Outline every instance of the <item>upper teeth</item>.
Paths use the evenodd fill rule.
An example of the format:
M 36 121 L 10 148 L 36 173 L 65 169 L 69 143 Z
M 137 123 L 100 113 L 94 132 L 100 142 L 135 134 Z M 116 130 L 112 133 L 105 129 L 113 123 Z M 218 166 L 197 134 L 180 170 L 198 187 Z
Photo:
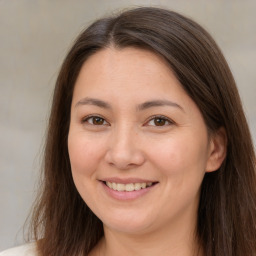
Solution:
M 133 183 L 125 184 L 110 182 L 107 181 L 106 184 L 108 187 L 114 190 L 121 191 L 125 191 L 130 192 L 135 190 L 139 190 L 150 186 L 152 185 L 152 182 L 146 183 Z

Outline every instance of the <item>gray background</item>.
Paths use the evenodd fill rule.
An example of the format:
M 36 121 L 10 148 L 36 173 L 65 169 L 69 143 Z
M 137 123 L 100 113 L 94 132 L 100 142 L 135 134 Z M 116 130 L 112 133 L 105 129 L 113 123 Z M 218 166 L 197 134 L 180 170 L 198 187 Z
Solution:
M 213 36 L 222 49 L 229 63 L 237 82 L 254 140 L 256 142 L 256 71 L 255 67 L 256 53 L 256 0 L 250 0 L 210 0 L 186 0 L 153 1 L 91 0 L 55 0 L 0 0 L 0 140 L 0 250 L 22 243 L 22 227 L 30 209 L 36 190 L 36 182 L 40 168 L 41 154 L 44 141 L 45 130 L 53 88 L 58 71 L 62 61 L 73 40 L 82 29 L 95 19 L 123 8 L 141 6 L 154 6 L 167 7 L 190 17 L 205 27 Z

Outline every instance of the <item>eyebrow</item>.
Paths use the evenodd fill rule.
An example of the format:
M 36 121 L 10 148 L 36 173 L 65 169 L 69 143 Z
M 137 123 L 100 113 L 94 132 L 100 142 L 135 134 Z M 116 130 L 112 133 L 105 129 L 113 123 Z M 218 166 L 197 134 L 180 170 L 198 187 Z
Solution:
M 97 99 L 93 98 L 89 98 L 88 97 L 84 98 L 78 101 L 75 106 L 76 107 L 80 105 L 93 105 L 103 108 L 107 109 L 111 109 L 111 108 L 110 104 L 104 101 Z
M 141 111 L 154 107 L 168 106 L 175 107 L 183 111 L 185 110 L 178 104 L 174 102 L 167 100 L 150 100 L 136 106 L 137 111 Z M 97 106 L 101 108 L 107 109 L 111 109 L 111 105 L 108 103 L 104 101 L 98 99 L 86 97 L 78 101 L 75 105 L 75 107 L 77 107 L 81 105 L 92 105 Z
M 178 104 L 174 102 L 167 100 L 150 100 L 152 101 L 148 101 L 141 104 L 137 106 L 137 109 L 141 111 L 144 110 L 145 110 L 152 107 L 169 106 L 175 107 L 180 109 L 180 110 L 184 111 L 184 109 Z

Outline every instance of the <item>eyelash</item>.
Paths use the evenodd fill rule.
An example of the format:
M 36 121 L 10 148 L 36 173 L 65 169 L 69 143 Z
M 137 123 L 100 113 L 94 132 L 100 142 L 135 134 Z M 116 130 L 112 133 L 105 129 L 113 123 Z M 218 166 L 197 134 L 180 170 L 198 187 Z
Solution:
M 82 123 L 87 123 L 91 125 L 98 126 L 100 126 L 107 125 L 108 123 L 104 118 L 98 115 L 91 115 L 82 119 Z M 158 119 L 162 121 L 164 121 L 164 125 L 148 125 L 150 126 L 161 127 L 170 125 L 175 124 L 172 120 L 164 116 L 160 115 L 156 115 L 152 116 L 147 120 L 145 124 L 149 124 L 151 121 L 155 122 L 157 118 Z M 94 117 L 95 119 L 97 118 L 104 122 L 101 124 L 94 124 L 93 121 Z M 93 122 L 89 122 L 90 118 L 92 121 Z M 167 122 L 168 124 L 165 123 Z
M 91 122 L 88 121 L 91 119 L 93 120 L 95 117 L 95 119 L 97 118 L 103 120 L 103 122 L 108 123 L 104 118 L 98 115 L 89 115 L 82 119 L 82 123 L 87 123 L 91 125 L 100 126 L 105 125 L 107 124 L 103 124 L 105 123 L 99 125 L 95 124 L 93 124 L 93 121 Z
M 146 123 L 147 124 L 152 121 L 154 122 L 154 120 L 159 119 L 164 121 L 165 123 L 164 125 L 161 125 L 157 127 L 161 127 L 166 126 L 174 124 L 174 123 L 175 122 L 170 119 L 164 116 L 160 115 L 153 115 L 155 116 L 151 116 Z M 158 126 L 156 125 L 149 125 L 152 126 L 156 126 L 156 127 Z M 167 121 L 168 124 L 166 124 Z

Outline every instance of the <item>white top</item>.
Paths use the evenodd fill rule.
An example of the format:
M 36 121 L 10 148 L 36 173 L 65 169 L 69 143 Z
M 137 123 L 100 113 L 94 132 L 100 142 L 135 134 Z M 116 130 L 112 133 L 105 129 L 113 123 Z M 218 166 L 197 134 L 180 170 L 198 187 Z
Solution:
M 36 251 L 36 243 L 30 243 L 17 247 L 6 250 L 0 253 L 0 256 L 38 256 L 37 252 Z

